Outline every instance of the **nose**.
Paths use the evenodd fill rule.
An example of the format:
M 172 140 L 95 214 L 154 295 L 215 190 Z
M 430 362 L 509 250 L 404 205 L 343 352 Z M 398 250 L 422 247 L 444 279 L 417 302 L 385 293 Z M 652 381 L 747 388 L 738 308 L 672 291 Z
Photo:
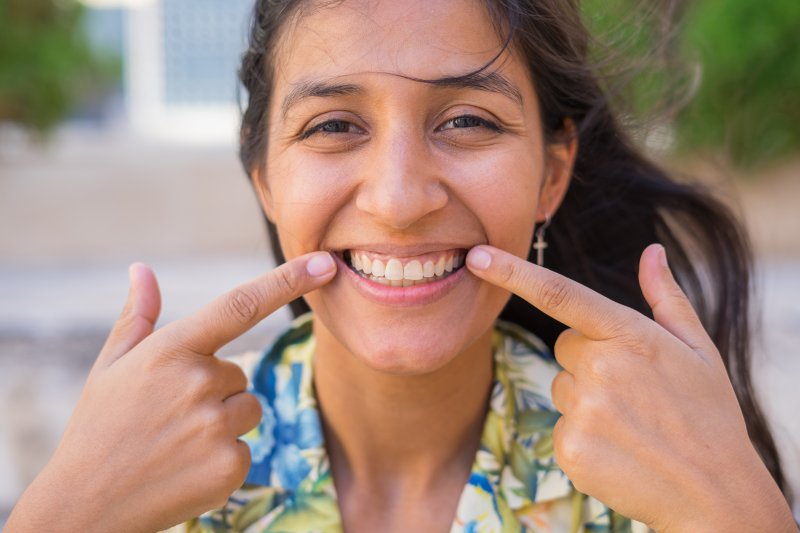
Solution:
M 367 148 L 356 204 L 357 208 L 369 214 L 382 224 L 393 229 L 407 229 L 427 215 L 443 208 L 448 203 L 448 195 L 433 154 L 423 135 L 406 128 L 397 128 L 374 139 Z

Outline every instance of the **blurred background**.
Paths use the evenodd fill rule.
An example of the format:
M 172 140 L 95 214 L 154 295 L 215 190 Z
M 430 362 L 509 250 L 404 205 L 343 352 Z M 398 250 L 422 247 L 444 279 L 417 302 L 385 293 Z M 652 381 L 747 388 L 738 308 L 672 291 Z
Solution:
M 236 156 L 238 112 L 235 74 L 246 40 L 250 0 L 0 0 L 0 528 L 17 498 L 53 452 L 90 367 L 127 295 L 127 264 L 145 260 L 158 273 L 163 295 L 162 324 L 189 313 L 210 299 L 272 266 L 260 210 Z M 640 142 L 664 164 L 713 186 L 741 215 L 749 229 L 757 254 L 757 345 L 755 351 L 756 385 L 783 455 L 784 467 L 795 488 L 795 515 L 800 517 L 800 397 L 796 383 L 800 377 L 800 130 L 800 3 L 795 0 L 650 0 L 584 0 L 587 21 L 598 38 L 592 45 L 607 86 Z M 288 322 L 288 313 L 280 312 L 225 349 L 225 353 L 262 348 Z

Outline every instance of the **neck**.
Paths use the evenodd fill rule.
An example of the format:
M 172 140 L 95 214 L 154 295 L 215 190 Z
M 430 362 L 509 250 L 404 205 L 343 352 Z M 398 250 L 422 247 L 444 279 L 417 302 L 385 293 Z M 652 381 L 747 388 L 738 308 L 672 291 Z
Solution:
M 314 377 L 332 469 L 337 482 L 372 487 L 376 490 L 424 490 L 434 485 L 443 476 L 466 475 L 470 468 L 479 444 L 492 382 L 491 329 L 442 368 L 423 375 L 393 375 L 377 371 L 367 366 L 344 347 L 320 323 L 315 323 L 316 351 Z

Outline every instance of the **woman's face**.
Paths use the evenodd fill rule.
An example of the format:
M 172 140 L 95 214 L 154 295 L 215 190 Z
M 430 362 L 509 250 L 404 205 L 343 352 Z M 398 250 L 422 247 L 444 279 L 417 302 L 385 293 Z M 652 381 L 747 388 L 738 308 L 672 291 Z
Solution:
M 305 297 L 317 318 L 315 326 L 376 371 L 421 375 L 441 368 L 486 335 L 510 294 L 478 280 L 461 266 L 467 249 L 484 242 L 527 258 L 535 223 L 556 210 L 570 177 L 571 145 L 544 145 L 536 95 L 528 72 L 515 54 L 508 50 L 480 74 L 459 82 L 445 80 L 476 71 L 501 51 L 501 42 L 482 3 L 461 0 L 339 1 L 331 7 L 307 10 L 282 33 L 275 57 L 275 76 L 270 108 L 266 164 L 254 175 L 266 213 L 275 224 L 287 259 L 318 249 L 334 252 L 340 267 L 333 282 Z

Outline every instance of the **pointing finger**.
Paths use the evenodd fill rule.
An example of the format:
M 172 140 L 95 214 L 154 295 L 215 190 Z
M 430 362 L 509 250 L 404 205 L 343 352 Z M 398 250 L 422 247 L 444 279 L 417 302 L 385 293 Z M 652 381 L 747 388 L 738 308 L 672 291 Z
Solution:
M 532 305 L 553 318 L 595 340 L 603 340 L 613 336 L 619 331 L 612 325 L 628 323 L 635 312 L 566 277 L 517 257 L 509 253 L 487 245 L 473 247 L 468 253 L 466 262 L 471 272 L 476 276 L 520 296 Z
M 335 262 L 328 252 L 316 252 L 298 257 L 283 264 L 271 271 L 217 298 L 192 315 L 172 323 L 161 330 L 184 348 L 203 354 L 212 354 L 221 347 L 243 334 L 280 307 L 330 281 L 336 272 Z

